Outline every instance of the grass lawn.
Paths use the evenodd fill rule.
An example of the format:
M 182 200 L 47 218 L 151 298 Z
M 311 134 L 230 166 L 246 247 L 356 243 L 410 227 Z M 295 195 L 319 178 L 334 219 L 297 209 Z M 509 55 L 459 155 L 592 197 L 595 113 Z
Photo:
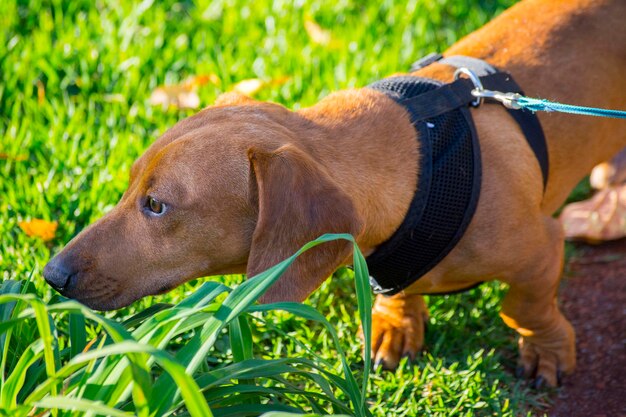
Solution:
M 230 90 L 239 80 L 255 78 L 269 82 L 255 97 L 277 102 L 294 109 L 311 105 L 334 90 L 363 86 L 388 75 L 406 70 L 412 61 L 430 52 L 442 50 L 463 35 L 481 26 L 515 1 L 511 0 L 315 1 L 256 0 L 193 1 L 5 0 L 0 4 L 0 278 L 4 283 L 0 294 L 14 291 L 33 294 L 51 304 L 63 301 L 44 281 L 41 274 L 46 261 L 79 231 L 112 208 L 126 187 L 131 164 L 161 132 L 195 111 L 152 106 L 148 99 L 156 86 L 181 82 L 194 75 L 211 75 L 212 81 L 197 87 L 202 106 L 210 105 L 220 93 Z M 429 298 L 431 314 L 426 341 L 426 351 L 413 363 L 403 362 L 396 372 L 373 372 L 367 391 L 367 403 L 373 416 L 524 415 L 546 403 L 546 394 L 534 392 L 511 375 L 516 359 L 516 336 L 498 318 L 499 302 L 506 288 L 494 282 L 464 294 Z M 8 393 L 9 377 L 21 365 L 26 380 L 12 397 L 0 396 L 0 403 L 6 408 L 18 405 L 61 364 L 80 354 L 85 342 L 97 340 L 91 351 L 112 341 L 103 339 L 105 322 L 82 321 L 86 312 L 52 313 L 52 337 L 56 343 L 53 353 L 38 345 L 39 335 L 34 319 L 19 318 L 30 314 L 25 301 L 11 304 L 6 301 L 0 311 L 1 382 Z M 231 333 L 243 331 L 242 345 L 258 359 L 311 358 L 333 374 L 344 375 L 331 335 L 322 325 L 297 315 L 276 311 L 247 315 L 251 328 L 231 326 L 216 333 L 213 345 L 193 376 L 202 388 L 213 371 L 243 359 Z M 347 403 L 347 396 L 328 386 L 308 377 L 284 376 L 268 378 L 225 383 L 217 390 L 203 392 L 215 415 L 251 415 L 284 404 L 307 411 L 350 412 L 321 399 L 318 409 L 310 401 L 319 393 Z M 336 330 L 340 346 L 360 384 L 364 372 L 352 271 L 341 270 L 306 302 L 320 311 Z M 122 310 L 102 315 L 119 324 L 156 303 L 177 303 L 188 298 L 205 280 L 195 280 L 163 296 L 145 298 Z M 47 241 L 26 235 L 18 223 L 36 218 L 59 222 L 54 239 Z M 141 393 L 133 388 L 132 400 L 98 400 L 131 413 L 155 415 L 154 399 L 149 398 L 147 408 L 140 408 Z M 194 334 L 191 327 L 161 347 L 173 354 L 180 352 Z M 77 379 L 52 379 L 58 395 L 69 394 Z M 88 374 L 107 360 L 92 359 L 86 372 L 74 378 L 91 378 Z M 97 400 L 92 386 L 71 395 Z M 242 276 L 213 278 L 230 285 L 243 281 Z M 313 23 L 328 31 L 310 35 L 304 27 Z M 35 356 L 31 363 L 19 362 L 31 345 Z M 208 318 L 224 299 L 221 294 L 214 307 L 202 311 Z M 162 368 L 150 368 L 144 378 L 158 377 Z M 85 415 L 80 411 L 60 411 L 58 415 Z M 33 406 L 13 411 L 26 415 Z M 265 394 L 251 388 L 255 384 L 267 390 Z M 229 414 L 227 404 L 240 406 Z M 131 378 L 129 369 L 120 379 Z M 186 415 L 183 407 L 174 415 Z M 255 395 L 243 395 L 246 388 Z

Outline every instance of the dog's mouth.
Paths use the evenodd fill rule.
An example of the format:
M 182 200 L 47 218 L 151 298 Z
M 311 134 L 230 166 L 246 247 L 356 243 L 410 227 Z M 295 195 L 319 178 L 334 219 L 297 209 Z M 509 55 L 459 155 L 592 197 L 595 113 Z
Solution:
M 113 264 L 121 261 L 112 257 L 98 260 L 90 255 L 77 256 L 70 252 L 62 252 L 49 261 L 42 274 L 52 288 L 65 297 L 75 300 L 95 310 L 106 311 L 123 308 L 146 296 L 165 294 L 188 280 L 206 275 L 188 266 L 182 267 L 178 265 L 158 268 L 154 265 L 149 269 L 140 270 L 137 265 Z
M 64 296 L 73 299 L 94 310 L 103 311 L 110 311 L 120 309 L 128 306 L 138 299 L 142 298 L 142 296 L 134 296 L 119 292 L 114 289 L 101 289 L 103 290 L 91 291 L 85 291 L 75 290 L 63 293 Z
M 55 288 L 58 292 L 64 296 L 75 300 L 83 304 L 92 309 L 100 311 L 109 311 L 123 308 L 144 297 L 151 295 L 158 295 L 167 293 L 179 285 L 178 280 L 167 280 L 159 286 L 140 288 L 129 288 L 118 286 L 119 282 L 123 282 L 126 280 L 116 279 L 109 277 L 98 276 L 97 279 L 86 274 L 74 273 L 68 281 L 68 285 L 62 288 Z
M 178 285 L 168 284 L 163 284 L 159 289 L 154 292 L 154 295 L 159 295 L 167 293 L 174 289 Z
M 83 271 L 74 271 L 67 273 L 62 269 L 60 270 L 53 265 L 48 264 L 44 269 L 44 276 L 48 284 L 62 296 L 78 301 L 86 306 L 95 310 L 105 311 L 117 309 L 127 306 L 135 300 L 125 295 L 123 291 L 119 291 L 117 280 L 106 277 L 99 276 L 95 278 L 90 276 Z

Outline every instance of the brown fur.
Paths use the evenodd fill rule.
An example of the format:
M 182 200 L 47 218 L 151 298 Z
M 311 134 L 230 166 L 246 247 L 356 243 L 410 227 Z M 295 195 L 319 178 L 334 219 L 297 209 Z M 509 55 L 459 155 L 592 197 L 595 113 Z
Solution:
M 354 234 L 362 251 L 369 254 L 395 231 L 405 215 L 415 189 L 418 166 L 415 133 L 404 110 L 381 93 L 365 89 L 337 92 L 310 108 L 293 113 L 276 104 L 260 103 L 233 93 L 221 97 L 217 104 L 177 124 L 154 143 L 133 166 L 129 188 L 113 211 L 81 233 L 56 258 L 73 274 L 73 285 L 63 292 L 97 309 L 119 308 L 145 295 L 165 291 L 195 277 L 247 271 L 250 276 L 295 252 L 305 242 L 325 232 L 346 232 Z M 501 311 L 505 323 L 520 333 L 521 362 L 527 375 L 533 373 L 555 386 L 558 370 L 568 372 L 575 367 L 574 332 L 557 307 L 556 294 L 563 261 L 563 239 L 560 225 L 551 216 L 584 174 L 626 145 L 626 123 L 616 120 L 558 114 L 540 114 L 550 153 L 549 183 L 544 195 L 539 165 L 515 122 L 497 105 L 484 105 L 472 111 L 480 138 L 483 163 L 482 192 L 475 215 L 463 239 L 437 267 L 402 293 L 390 298 L 378 297 L 374 311 L 374 358 L 388 367 L 395 367 L 402 354 L 414 355 L 422 346 L 426 307 L 420 294 L 454 290 L 479 281 L 499 279 L 511 285 Z M 626 66 L 626 2 L 619 0 L 525 0 L 445 52 L 479 57 L 511 73 L 528 95 L 565 102 L 609 108 L 626 108 L 626 79 L 621 73 Z M 330 244 L 302 257 L 266 295 L 265 300 L 302 300 L 338 266 L 349 261 L 350 247 L 344 244 Z M 142 209 L 149 194 L 167 203 L 169 210 L 163 217 L 152 218 Z M 449 81 L 454 69 L 436 63 L 418 74 Z

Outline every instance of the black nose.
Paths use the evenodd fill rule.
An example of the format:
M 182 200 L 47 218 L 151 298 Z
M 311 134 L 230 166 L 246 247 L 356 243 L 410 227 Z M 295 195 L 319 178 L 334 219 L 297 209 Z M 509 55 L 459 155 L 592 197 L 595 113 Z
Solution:
M 71 270 L 68 268 L 58 256 L 56 256 L 48 262 L 44 268 L 43 275 L 47 282 L 54 288 L 59 291 L 66 289 L 69 285 L 72 274 Z

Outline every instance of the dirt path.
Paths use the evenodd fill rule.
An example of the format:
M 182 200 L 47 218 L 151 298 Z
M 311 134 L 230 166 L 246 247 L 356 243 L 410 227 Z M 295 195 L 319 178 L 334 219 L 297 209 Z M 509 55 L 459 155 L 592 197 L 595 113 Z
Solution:
M 578 363 L 576 371 L 573 375 L 566 377 L 552 408 L 547 414 L 551 417 L 626 417 L 626 238 L 619 241 L 595 246 L 580 245 L 576 254 L 570 261 L 566 269 L 566 277 L 561 285 L 560 298 L 563 311 L 567 318 L 571 321 L 577 332 L 577 341 Z

